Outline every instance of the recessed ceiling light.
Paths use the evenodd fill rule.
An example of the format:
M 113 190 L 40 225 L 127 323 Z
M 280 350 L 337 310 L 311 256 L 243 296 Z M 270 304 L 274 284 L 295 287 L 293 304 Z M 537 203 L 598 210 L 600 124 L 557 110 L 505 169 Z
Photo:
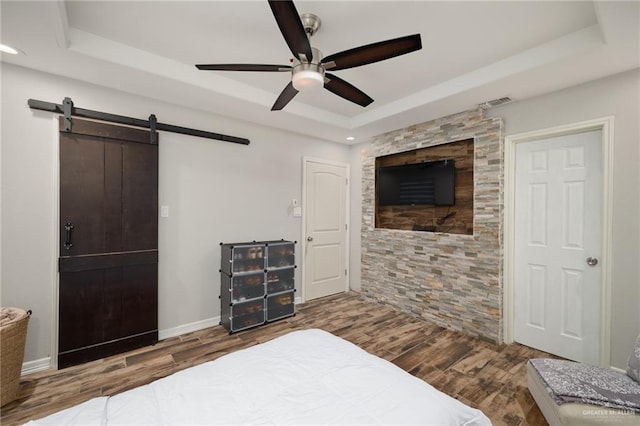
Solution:
M 347 139 L 345 140 L 351 141 L 355 140 L 355 137 L 351 136 L 349 136 L 345 138 Z
M 7 45 L 1 44 L 0 45 L 0 52 L 2 52 L 15 55 L 22 54 L 24 54 L 24 52 L 20 51 L 20 50 Z

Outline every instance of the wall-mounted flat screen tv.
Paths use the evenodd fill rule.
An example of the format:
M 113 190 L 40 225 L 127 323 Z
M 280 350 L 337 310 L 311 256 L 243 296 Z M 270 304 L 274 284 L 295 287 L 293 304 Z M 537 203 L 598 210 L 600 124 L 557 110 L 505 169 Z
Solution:
M 378 168 L 377 185 L 378 205 L 382 206 L 393 205 L 424 205 L 447 206 L 455 205 L 455 162 L 451 159 L 395 166 L 382 167 Z

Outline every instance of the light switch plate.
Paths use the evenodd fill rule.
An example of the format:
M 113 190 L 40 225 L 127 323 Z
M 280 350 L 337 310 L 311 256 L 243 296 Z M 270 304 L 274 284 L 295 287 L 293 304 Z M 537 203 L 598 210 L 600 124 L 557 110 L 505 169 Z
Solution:
M 162 205 L 160 211 L 160 216 L 164 218 L 169 217 L 169 206 L 167 205 Z
M 301 217 L 302 215 L 302 208 L 300 207 L 294 207 L 293 210 L 293 216 L 296 217 Z

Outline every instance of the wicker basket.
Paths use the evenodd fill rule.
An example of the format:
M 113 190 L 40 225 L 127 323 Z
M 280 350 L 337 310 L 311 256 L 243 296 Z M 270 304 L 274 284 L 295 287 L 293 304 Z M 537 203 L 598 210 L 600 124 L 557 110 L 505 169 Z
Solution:
M 0 308 L 0 406 L 3 406 L 13 401 L 18 397 L 20 385 L 20 379 L 25 347 L 27 328 L 31 311 L 27 311 L 17 308 Z

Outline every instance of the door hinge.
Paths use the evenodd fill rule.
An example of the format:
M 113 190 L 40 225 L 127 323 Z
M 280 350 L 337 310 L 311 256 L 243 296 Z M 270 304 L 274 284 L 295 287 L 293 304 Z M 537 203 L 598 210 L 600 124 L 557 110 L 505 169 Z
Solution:
M 347 186 L 349 181 L 348 179 L 349 178 L 345 178 L 345 182 Z
M 345 223 L 345 230 L 348 230 L 348 224 Z
M 347 269 L 345 269 L 345 276 L 347 276 Z

